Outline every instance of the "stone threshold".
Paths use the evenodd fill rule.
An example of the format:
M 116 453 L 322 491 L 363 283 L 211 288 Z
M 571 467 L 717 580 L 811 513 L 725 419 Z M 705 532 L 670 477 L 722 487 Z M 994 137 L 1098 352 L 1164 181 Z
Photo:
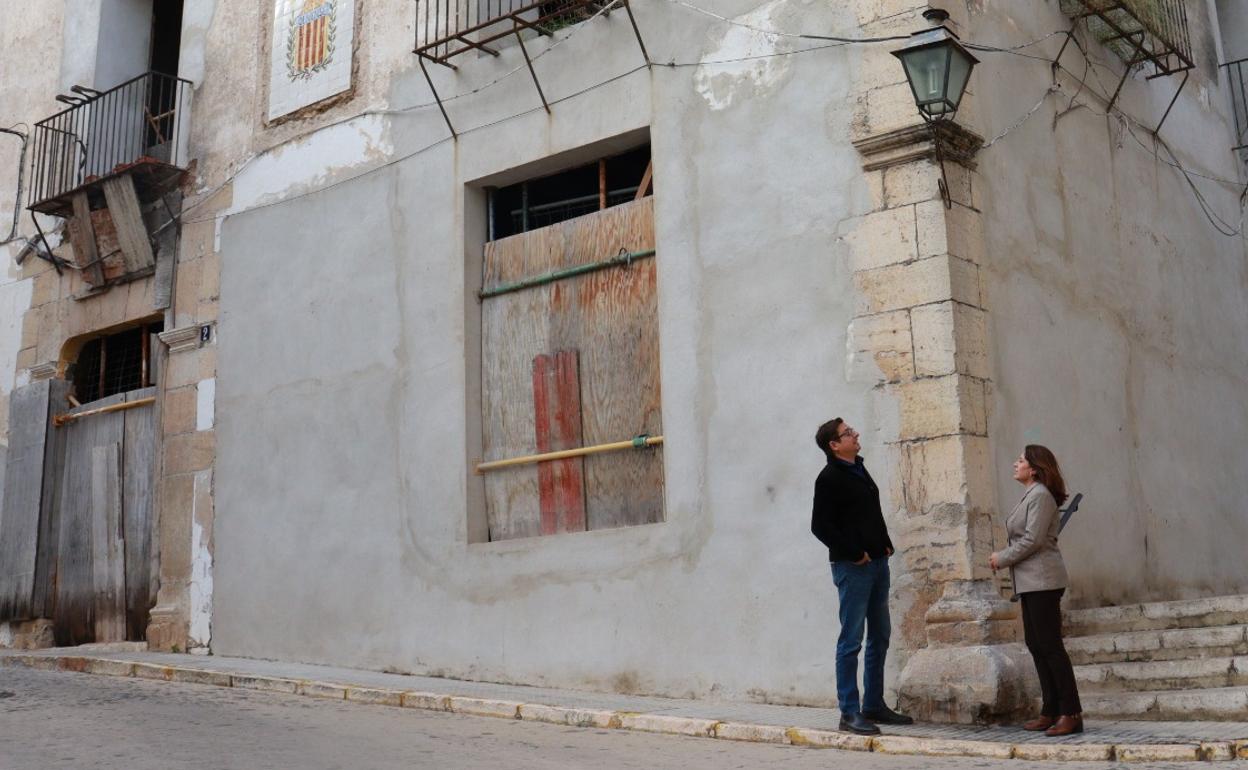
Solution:
M 813 726 L 771 723 L 778 715 L 797 717 L 808 711 L 807 723 L 826 724 L 836 710 L 624 696 L 502 685 L 243 659 L 121 651 L 99 652 L 74 648 L 27 653 L 0 650 L 0 665 L 246 689 L 378 705 L 604 729 L 620 729 L 705 738 L 904 755 L 1057 761 L 1175 762 L 1248 760 L 1248 724 L 1238 722 L 1212 726 L 1218 737 L 1210 734 L 1210 723 L 1193 724 L 1192 740 L 1176 740 L 1172 730 L 1159 732 L 1155 722 L 1114 722 L 1099 743 L 1095 724 L 1086 734 L 1064 739 L 1050 739 L 1005 728 L 926 724 L 885 730 L 906 732 L 873 737 L 859 736 Z M 736 719 L 695 715 L 727 712 L 736 712 Z M 527 690 L 545 703 L 514 698 Z M 663 710 L 684 713 L 654 713 Z

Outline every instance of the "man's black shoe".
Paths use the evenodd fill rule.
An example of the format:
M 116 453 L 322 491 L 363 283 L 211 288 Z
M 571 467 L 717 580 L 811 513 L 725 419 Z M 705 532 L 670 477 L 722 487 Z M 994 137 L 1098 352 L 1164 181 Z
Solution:
M 860 735 L 876 735 L 880 734 L 880 730 L 875 724 L 868 720 L 861 713 L 856 713 L 849 715 L 842 715 L 838 729 L 841 731 L 854 733 Z
M 890 709 L 885 705 L 879 710 L 862 712 L 862 716 L 868 720 L 877 723 L 892 725 L 912 725 L 914 721 L 912 717 L 898 713 Z

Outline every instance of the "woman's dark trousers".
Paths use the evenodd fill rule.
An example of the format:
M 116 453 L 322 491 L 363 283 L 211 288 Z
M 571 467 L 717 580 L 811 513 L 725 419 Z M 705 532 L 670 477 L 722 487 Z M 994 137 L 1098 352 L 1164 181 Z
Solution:
M 1061 632 L 1061 599 L 1065 589 L 1020 593 L 1026 646 L 1032 655 L 1039 678 L 1042 694 L 1042 715 L 1052 717 L 1080 714 L 1082 710 L 1072 665 L 1063 643 Z

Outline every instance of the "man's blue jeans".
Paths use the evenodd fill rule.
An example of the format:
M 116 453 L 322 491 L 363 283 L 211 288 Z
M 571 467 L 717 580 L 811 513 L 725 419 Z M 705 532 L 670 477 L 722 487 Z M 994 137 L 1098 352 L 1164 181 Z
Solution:
M 886 557 L 860 565 L 844 562 L 832 562 L 833 579 L 839 594 L 839 618 L 841 627 L 836 650 L 836 673 L 839 709 L 843 715 L 881 710 L 885 705 L 883 698 L 884 668 L 891 630 L 888 600 L 890 577 L 888 561 Z M 866 649 L 864 667 L 864 698 L 860 703 L 857 677 L 858 657 L 866 629 Z

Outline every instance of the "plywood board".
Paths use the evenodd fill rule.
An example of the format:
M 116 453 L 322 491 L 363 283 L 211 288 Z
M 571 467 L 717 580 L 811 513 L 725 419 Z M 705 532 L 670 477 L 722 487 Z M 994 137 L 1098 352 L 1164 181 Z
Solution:
M 534 357 L 562 350 L 579 350 L 579 381 L 584 445 L 624 440 L 641 433 L 661 434 L 656 291 L 656 259 L 641 259 L 628 266 L 611 268 L 487 299 L 482 303 L 482 392 L 484 460 L 493 460 L 533 453 L 536 431 L 531 369 Z M 486 244 L 483 285 L 489 287 L 613 257 L 622 250 L 632 252 L 654 248 L 653 198 L 648 198 Z M 663 516 L 662 450 L 651 448 L 591 457 L 584 461 L 587 524 L 590 529 L 660 521 Z M 487 473 L 485 487 L 491 540 L 541 534 L 540 494 L 537 468 L 528 466 Z
M 69 408 L 68 394 L 72 392 L 72 383 L 66 380 L 54 379 L 49 381 L 49 413 L 47 417 L 45 459 L 43 475 L 43 496 L 40 504 L 41 514 L 39 544 L 36 565 L 33 617 L 50 618 L 54 616 L 55 602 L 57 555 L 59 545 L 60 487 L 59 481 L 62 477 L 65 447 L 63 432 L 54 426 L 53 421 L 56 416 Z
M 73 214 L 67 224 L 71 242 L 74 250 L 76 263 L 82 270 L 83 280 L 92 285 L 99 285 L 104 281 L 102 266 L 99 262 L 91 211 L 88 198 L 84 191 L 74 195 L 72 200 Z

